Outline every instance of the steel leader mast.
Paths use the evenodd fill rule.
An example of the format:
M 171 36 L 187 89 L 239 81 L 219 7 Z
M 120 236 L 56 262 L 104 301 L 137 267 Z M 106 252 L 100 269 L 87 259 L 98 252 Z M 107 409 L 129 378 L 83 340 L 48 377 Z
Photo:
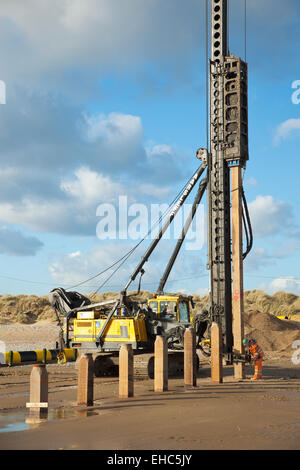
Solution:
M 248 129 L 247 64 L 240 59 L 229 55 L 228 38 L 228 0 L 211 0 L 211 49 L 210 72 L 210 114 L 209 118 L 210 132 L 210 145 L 208 151 L 208 182 L 207 195 L 208 217 L 208 268 L 210 272 L 210 312 L 211 320 L 221 326 L 223 334 L 223 352 L 228 362 L 232 362 L 233 335 L 232 330 L 232 280 L 231 275 L 232 269 L 231 255 L 230 168 L 238 166 L 244 168 L 248 159 Z

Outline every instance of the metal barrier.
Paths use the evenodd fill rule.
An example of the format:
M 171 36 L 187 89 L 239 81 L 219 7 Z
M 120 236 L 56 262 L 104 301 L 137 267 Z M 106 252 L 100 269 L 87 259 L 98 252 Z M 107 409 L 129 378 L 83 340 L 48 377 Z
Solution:
M 0 353 L 0 364 L 12 366 L 11 365 L 15 364 L 26 363 L 32 363 L 37 362 L 46 363 L 49 361 L 55 361 L 61 352 L 59 349 L 55 349 L 51 350 L 43 349 L 44 350 L 22 351 L 11 351 Z M 63 350 L 65 357 L 67 361 L 75 361 L 77 357 L 77 350 L 72 348 L 68 348 Z

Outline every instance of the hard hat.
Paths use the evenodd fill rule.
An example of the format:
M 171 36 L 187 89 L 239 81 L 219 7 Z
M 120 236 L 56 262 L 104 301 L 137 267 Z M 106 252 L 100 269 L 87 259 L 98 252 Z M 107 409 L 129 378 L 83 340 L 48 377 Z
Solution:
M 243 344 L 245 347 L 248 343 L 250 341 L 246 338 L 244 338 L 243 340 Z

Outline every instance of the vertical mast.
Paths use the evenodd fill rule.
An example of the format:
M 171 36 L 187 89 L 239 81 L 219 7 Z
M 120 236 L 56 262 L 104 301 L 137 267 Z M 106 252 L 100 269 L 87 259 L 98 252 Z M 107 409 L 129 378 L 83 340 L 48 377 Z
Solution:
M 212 0 L 212 10 L 211 33 L 211 48 L 212 46 L 211 54 L 211 58 L 212 62 L 220 63 L 221 60 L 228 55 L 228 44 L 227 40 L 228 36 L 228 20 L 227 16 L 228 6 L 228 0 Z
M 225 158 L 225 113 L 224 90 L 226 56 L 228 56 L 227 29 L 227 0 L 212 0 L 211 41 L 210 82 L 210 154 L 208 164 L 209 183 L 208 188 L 208 267 L 210 271 L 211 309 L 211 319 L 222 327 L 224 347 L 223 352 L 230 360 L 232 349 L 232 304 L 231 281 L 231 249 L 230 226 L 230 177 L 228 164 Z

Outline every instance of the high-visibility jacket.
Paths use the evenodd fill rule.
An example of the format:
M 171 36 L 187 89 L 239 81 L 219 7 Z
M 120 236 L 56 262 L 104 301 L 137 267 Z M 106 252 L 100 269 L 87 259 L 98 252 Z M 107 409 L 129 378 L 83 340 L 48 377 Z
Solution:
M 251 355 L 254 360 L 259 360 L 263 359 L 264 355 L 264 353 L 260 346 L 259 346 L 257 342 L 254 343 L 249 346 L 249 351 Z

